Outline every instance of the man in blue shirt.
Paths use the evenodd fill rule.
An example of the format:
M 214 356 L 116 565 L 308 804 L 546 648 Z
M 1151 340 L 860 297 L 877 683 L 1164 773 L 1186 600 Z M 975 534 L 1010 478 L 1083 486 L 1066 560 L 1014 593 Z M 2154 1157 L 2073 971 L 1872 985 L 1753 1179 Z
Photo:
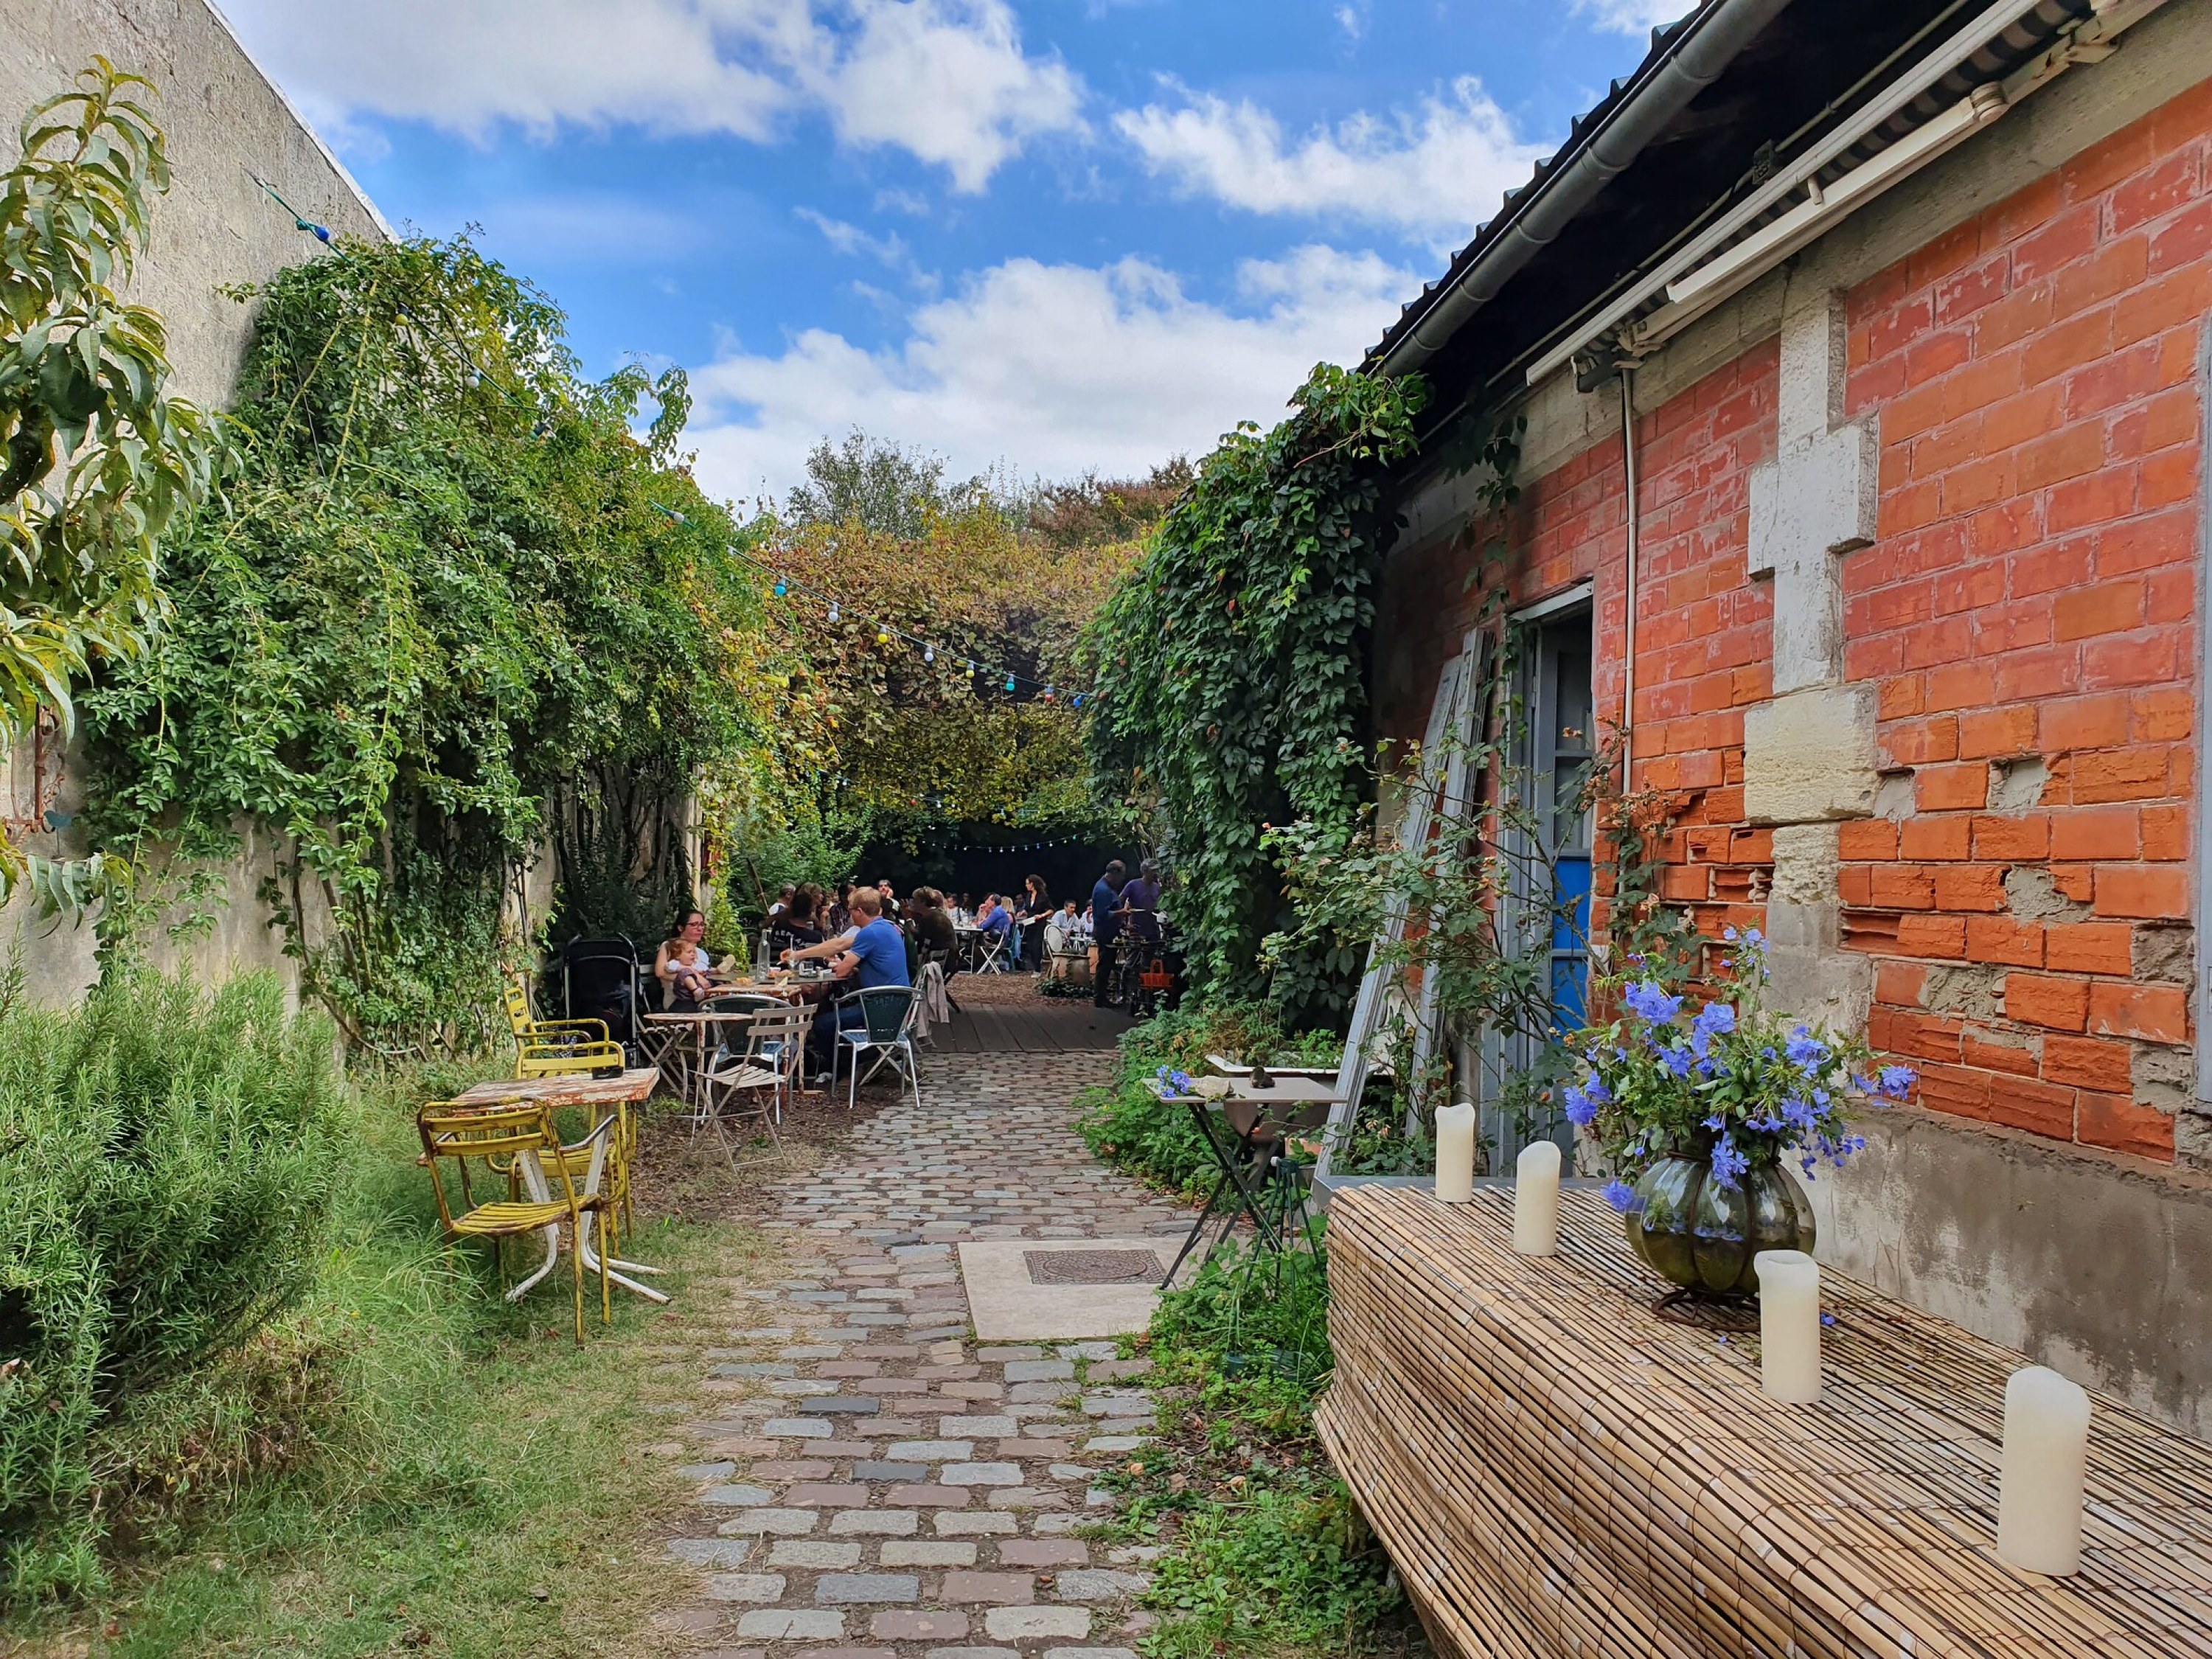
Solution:
M 845 934 L 819 945 L 786 953 L 788 961 L 831 957 L 833 975 L 858 989 L 910 986 L 905 938 L 897 927 L 883 917 L 881 896 L 874 889 L 856 887 L 849 902 L 854 927 Z M 838 999 L 834 994 L 816 1015 L 807 1042 L 810 1077 L 818 1083 L 832 1071 L 838 1029 L 860 1029 L 866 1023 L 857 998 Z
M 1126 867 L 1119 859 L 1110 861 L 1091 892 L 1091 907 L 1094 944 L 1092 967 L 1095 1007 L 1108 1007 L 1119 924 L 1116 915 L 1120 893 L 1127 880 Z
M 1012 938 L 1012 915 L 1006 907 L 995 894 L 987 896 L 976 923 L 980 933 L 998 935 L 1002 951 L 1006 950 Z M 1001 956 L 1000 962 L 1002 966 L 1008 958 Z M 1018 950 L 1013 957 L 1018 960 Z

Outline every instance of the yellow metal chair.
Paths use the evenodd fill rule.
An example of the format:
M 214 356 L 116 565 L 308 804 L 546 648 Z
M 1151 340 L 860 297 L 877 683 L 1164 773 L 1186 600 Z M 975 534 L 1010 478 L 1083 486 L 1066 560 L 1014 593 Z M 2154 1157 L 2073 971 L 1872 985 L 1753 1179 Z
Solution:
M 571 1229 L 575 1337 L 580 1346 L 583 1341 L 583 1212 L 588 1206 L 605 1217 L 610 1201 L 605 1194 L 580 1198 L 550 1107 L 541 1103 L 504 1103 L 486 1108 L 468 1108 L 452 1102 L 434 1102 L 418 1112 L 418 1128 L 445 1237 L 449 1243 L 473 1237 L 492 1240 L 496 1252 L 502 1239 L 536 1235 L 566 1221 Z M 472 1194 L 469 1160 L 483 1160 L 489 1173 L 506 1177 L 513 1164 L 501 1167 L 494 1160 L 535 1158 L 556 1197 L 545 1201 L 501 1200 L 477 1203 Z M 441 1159 L 457 1165 L 462 1207 L 456 1212 L 441 1173 Z M 599 1252 L 603 1322 L 611 1322 L 611 1308 L 605 1249 Z
M 605 1023 L 596 1019 L 542 1021 L 532 1017 L 524 981 L 518 976 L 504 985 L 505 1002 L 517 1048 L 516 1077 L 525 1078 L 594 1073 L 611 1067 L 618 1072 L 627 1064 L 623 1046 L 611 1041 Z

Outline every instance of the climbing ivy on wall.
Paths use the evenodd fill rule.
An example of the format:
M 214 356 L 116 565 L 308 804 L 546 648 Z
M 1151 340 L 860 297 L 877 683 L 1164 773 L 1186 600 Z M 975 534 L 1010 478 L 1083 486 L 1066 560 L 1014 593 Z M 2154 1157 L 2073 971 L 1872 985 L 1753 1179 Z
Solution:
M 1202 989 L 1243 995 L 1261 988 L 1261 939 L 1289 921 L 1279 877 L 1264 841 L 1266 825 L 1294 817 L 1352 829 L 1367 786 L 1366 665 L 1375 580 L 1392 528 L 1382 514 L 1382 471 L 1412 454 L 1425 389 L 1419 379 L 1386 380 L 1321 365 L 1292 398 L 1293 413 L 1269 431 L 1244 422 L 1200 465 L 1194 483 L 1162 523 L 1149 556 L 1112 594 L 1086 635 L 1097 702 L 1090 742 L 1097 775 L 1154 814 L 1180 885 L 1172 909 L 1189 947 L 1188 972 Z M 1275 998 L 1303 1018 L 1332 1011 L 1355 963 L 1300 960 L 1279 963 L 1272 977 Z
M 358 1042 L 396 1050 L 464 1037 L 484 1010 L 503 950 L 503 899 L 548 828 L 548 811 L 583 777 L 626 774 L 677 779 L 757 738 L 758 595 L 730 550 L 746 537 L 691 483 L 675 448 L 689 404 L 681 377 L 626 369 L 598 384 L 580 378 L 553 305 L 462 240 L 343 245 L 238 297 L 260 307 L 231 426 L 235 441 L 211 504 L 167 550 L 163 576 L 175 616 L 149 655 L 111 669 L 84 702 L 94 768 L 89 817 L 100 844 L 147 869 L 231 856 L 240 822 L 256 824 L 279 850 L 265 892 L 308 984 Z M 659 411 L 645 437 L 632 432 L 649 401 Z

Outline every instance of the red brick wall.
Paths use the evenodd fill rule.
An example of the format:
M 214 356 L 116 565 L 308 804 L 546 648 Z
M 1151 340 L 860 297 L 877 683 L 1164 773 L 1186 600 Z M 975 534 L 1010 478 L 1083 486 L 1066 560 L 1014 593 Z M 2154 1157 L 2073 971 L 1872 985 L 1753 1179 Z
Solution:
M 1878 958 L 1874 1039 L 1921 1067 L 1923 1103 L 2067 1139 L 2171 1160 L 2174 1069 L 2189 1034 L 2190 827 L 2194 768 L 2200 328 L 2212 290 L 2212 88 L 2200 88 L 1887 270 L 1849 296 L 1849 410 L 1877 416 L 1881 443 L 1880 535 L 1875 545 L 1844 561 L 1846 677 L 1877 685 L 1891 808 L 1911 815 L 1843 826 L 1846 943 Z M 1993 793 L 1993 763 L 2048 772 L 2033 802 Z
M 1850 413 L 1877 417 L 1881 442 L 1879 539 L 1843 561 L 1846 678 L 1876 686 L 1887 775 L 1875 819 L 1841 826 L 1845 945 L 1875 957 L 1874 1042 L 1919 1067 L 1923 1104 L 2068 1140 L 2172 1160 L 2174 1107 L 2190 1092 L 2191 863 L 2201 416 L 2195 368 L 2212 284 L 2212 88 L 2197 88 L 1869 281 L 1848 297 Z M 1743 709 L 1770 695 L 1771 584 L 1745 580 L 1748 471 L 1773 445 L 1776 348 L 1771 340 L 1640 418 L 1643 545 L 1635 720 L 1638 787 L 1667 790 L 1678 814 L 1664 891 L 1695 910 L 1701 931 L 1763 920 L 1771 838 L 1742 824 Z M 1493 541 L 1510 550 L 1498 580 L 1518 605 L 1594 577 L 1600 718 L 1620 709 L 1621 508 L 1620 445 L 1608 439 L 1532 483 L 1508 519 L 1392 562 L 1380 605 L 1378 715 L 1386 733 L 1419 736 L 1439 667 L 1479 610 L 1465 578 Z

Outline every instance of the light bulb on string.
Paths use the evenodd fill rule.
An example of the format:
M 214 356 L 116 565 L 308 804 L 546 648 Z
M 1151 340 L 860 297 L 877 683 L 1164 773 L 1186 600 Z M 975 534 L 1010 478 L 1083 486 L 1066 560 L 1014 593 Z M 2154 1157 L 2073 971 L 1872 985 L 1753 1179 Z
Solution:
M 1016 682 L 1014 675 L 1009 672 L 1005 682 L 1004 690 L 1010 694 L 1016 690 Z
M 890 636 L 888 631 L 879 629 L 876 636 L 877 643 L 880 646 L 888 645 L 890 641 Z
M 934 663 L 935 654 L 933 645 L 927 645 L 925 648 L 924 658 L 926 663 Z
M 773 591 L 775 595 L 779 598 L 786 596 L 788 591 L 787 583 L 784 578 L 778 576 L 774 584 Z
M 829 622 L 835 623 L 840 620 L 840 610 L 836 602 L 833 600 L 830 604 L 827 615 Z
M 1042 695 L 1043 699 L 1048 701 L 1053 700 L 1054 696 L 1054 688 L 1050 684 L 1046 684 Z

